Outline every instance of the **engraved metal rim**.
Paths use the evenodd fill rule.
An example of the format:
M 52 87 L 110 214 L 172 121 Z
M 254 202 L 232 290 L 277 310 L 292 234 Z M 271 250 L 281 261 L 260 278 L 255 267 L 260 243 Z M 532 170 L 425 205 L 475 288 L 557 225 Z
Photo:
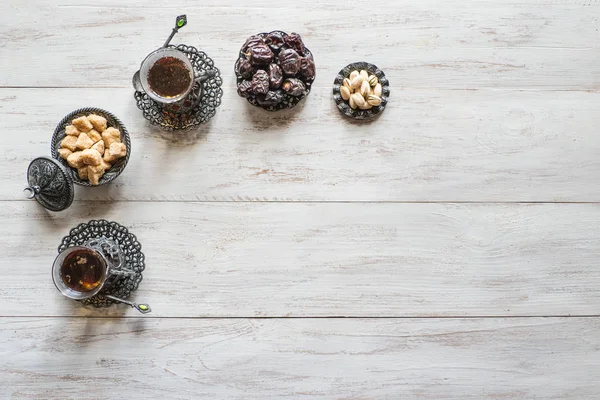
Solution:
M 371 118 L 383 112 L 388 102 L 390 94 L 389 81 L 381 69 L 374 65 L 366 62 L 354 62 L 341 69 L 333 82 L 333 97 L 336 104 L 341 113 L 351 118 L 362 120 Z M 381 104 L 368 110 L 352 109 L 346 101 L 342 99 L 340 92 L 340 88 L 343 84 L 343 79 L 349 76 L 349 74 L 354 70 L 365 70 L 371 74 L 377 76 L 379 82 L 382 86 L 382 100 Z
M 221 87 L 223 82 L 221 77 L 220 70 L 214 65 L 214 61 L 204 52 L 199 50 L 192 46 L 181 44 L 176 46 L 168 45 L 186 53 L 196 71 L 200 62 L 217 71 L 214 77 L 202 82 L 202 92 L 199 100 L 189 111 L 177 113 L 171 112 L 150 98 L 146 93 L 138 91 L 134 91 L 134 97 L 136 101 L 137 108 L 141 110 L 144 117 L 150 124 L 158 127 L 166 131 L 186 131 L 197 128 L 202 124 L 208 122 L 216 114 L 216 110 L 221 104 L 223 90 Z
M 264 106 L 260 104 L 254 95 L 244 98 L 251 104 L 269 111 L 277 111 L 285 109 L 290 109 L 294 107 L 310 93 L 312 85 L 316 77 L 316 70 L 314 78 L 310 80 L 304 81 L 306 88 L 302 96 L 292 96 L 285 93 L 285 98 L 289 101 L 285 102 L 283 101 L 276 105 L 272 106 Z M 239 49 L 238 57 L 234 65 L 234 72 L 237 81 L 236 88 L 238 87 L 244 79 L 238 72 L 238 65 L 240 58 L 243 54 L 243 46 Z M 268 32 L 261 32 L 252 36 L 260 36 L 263 38 L 272 33 L 279 33 L 284 36 L 288 36 L 288 33 L 278 30 Z M 307 55 L 310 55 L 315 63 L 315 71 L 316 69 L 316 63 L 314 59 L 314 56 L 307 46 L 303 46 Z
M 29 199 L 33 198 L 41 205 L 48 210 L 58 212 L 67 209 L 72 203 L 74 199 L 74 189 L 72 176 L 68 172 L 57 160 L 47 157 L 38 157 L 31 161 L 28 167 L 27 172 L 28 187 L 23 190 L 26 191 L 30 191 Z M 63 175 L 66 181 L 65 192 L 45 196 L 44 193 L 36 193 L 30 179 L 30 171 L 33 165 L 40 160 L 44 160 L 51 163 L 56 166 L 57 170 Z M 58 205 L 56 204 L 56 200 L 67 200 Z
M 124 278 L 118 281 L 113 285 L 102 289 L 99 293 L 89 299 L 79 300 L 82 304 L 89 305 L 99 308 L 107 307 L 114 303 L 118 302 L 106 297 L 107 294 L 124 299 L 128 299 L 133 291 L 137 290 L 143 278 L 143 272 L 145 269 L 145 256 L 142 250 L 142 246 L 137 239 L 137 237 L 124 226 L 116 222 L 103 220 L 91 220 L 86 223 L 81 223 L 71 229 L 68 235 L 63 237 L 58 248 L 58 254 L 70 247 L 83 245 L 89 238 L 94 237 L 104 236 L 116 242 L 123 252 L 125 260 L 129 267 L 136 272 L 134 276 Z
M 58 153 L 62 139 L 66 136 L 65 131 L 65 127 L 71 123 L 72 119 L 92 113 L 98 114 L 106 118 L 109 127 L 113 127 L 117 129 L 121 132 L 121 141 L 127 146 L 127 152 L 126 156 L 120 159 L 101 177 L 97 186 L 101 186 L 110 182 L 117 178 L 124 170 L 129 160 L 131 152 L 131 142 L 129 134 L 123 123 L 113 114 L 106 110 L 94 107 L 86 107 L 75 110 L 64 117 L 59 123 L 54 131 L 51 143 L 51 151 L 52 157 L 59 161 L 66 169 L 70 174 L 74 183 L 81 186 L 93 187 L 89 181 L 79 178 L 77 170 L 68 165 L 67 161 L 62 158 Z

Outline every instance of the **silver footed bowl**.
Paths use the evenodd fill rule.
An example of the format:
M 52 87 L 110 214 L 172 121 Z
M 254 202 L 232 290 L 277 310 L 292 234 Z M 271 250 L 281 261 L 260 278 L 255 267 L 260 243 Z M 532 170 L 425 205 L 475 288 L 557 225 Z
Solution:
M 117 178 L 124 170 L 129 160 L 131 152 L 131 142 L 129 134 L 126 128 L 120 120 L 110 112 L 99 108 L 91 107 L 86 107 L 71 112 L 60 121 L 53 134 L 51 144 L 51 155 L 63 165 L 73 179 L 73 183 L 82 186 L 91 187 L 91 183 L 87 180 L 80 178 L 76 169 L 69 166 L 66 160 L 60 157 L 58 151 L 60 148 L 60 144 L 66 135 L 65 130 L 66 126 L 71 124 L 72 120 L 81 116 L 85 116 L 93 113 L 104 117 L 107 121 L 107 126 L 117 128 L 121 133 L 121 141 L 127 146 L 127 155 L 115 162 L 110 169 L 106 171 L 99 181 L 98 186 L 106 184 Z
M 365 62 L 356 62 L 348 65 L 339 72 L 334 81 L 333 88 L 333 98 L 340 112 L 348 117 L 359 120 L 363 120 L 371 118 L 383 112 L 389 100 L 390 92 L 389 81 L 383 72 L 375 65 Z M 343 84 L 344 78 L 348 78 L 350 73 L 355 70 L 365 70 L 370 74 L 377 76 L 378 80 L 382 87 L 381 104 L 370 109 L 366 110 L 356 109 L 352 109 L 347 101 L 343 100 L 340 93 L 340 88 Z

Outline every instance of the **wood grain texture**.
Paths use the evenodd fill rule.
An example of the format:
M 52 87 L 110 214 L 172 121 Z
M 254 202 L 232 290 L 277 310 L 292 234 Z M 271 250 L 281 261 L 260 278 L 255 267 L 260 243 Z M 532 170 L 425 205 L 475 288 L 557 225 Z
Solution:
M 126 397 L 132 399 L 164 398 L 175 399 L 403 399 L 578 399 L 596 399 L 600 389 L 600 320 L 575 318 L 364 320 L 266 320 L 94 319 L 2 318 L 0 322 L 0 372 L 4 387 L 0 392 L 1 399 L 110 399 Z
M 211 0 L 162 3 L 139 0 L 50 0 L 42 2 L 0 0 L 0 379 L 0 399 L 353 399 L 597 399 L 600 392 L 600 268 L 600 185 L 600 136 L 600 2 L 592 0 L 420 0 L 380 0 L 376 12 L 366 13 L 363 2 L 346 3 L 341 7 L 311 0 Z M 22 197 L 26 167 L 33 158 L 49 154 L 50 137 L 60 118 L 84 105 L 106 108 L 123 120 L 132 135 L 132 158 L 125 173 L 113 184 L 102 188 L 76 189 L 76 201 L 68 211 L 54 215 Z M 78 223 L 103 217 L 127 225 L 142 243 L 148 266 L 135 300 L 151 303 L 154 313 L 144 316 L 125 306 L 89 310 L 61 296 L 51 283 L 50 268 L 61 238 Z M 144 121 L 132 98 L 131 78 L 145 55 L 162 43 L 180 13 L 188 14 L 189 23 L 173 41 L 198 46 L 214 59 L 224 78 L 224 101 L 211 123 L 190 134 L 164 134 Z M 274 29 L 300 32 L 317 60 L 317 78 L 311 95 L 294 110 L 271 114 L 250 106 L 236 95 L 233 67 L 238 49 L 248 35 Z M 330 96 L 334 75 L 348 62 L 367 60 L 384 69 L 393 89 L 387 111 L 374 123 L 354 124 L 340 116 Z
M 237 52 L 246 38 L 255 33 L 277 29 L 296 31 L 302 34 L 317 60 L 317 86 L 329 87 L 337 71 L 350 62 L 365 60 L 384 68 L 395 90 L 402 87 L 467 89 L 496 88 L 525 88 L 598 91 L 600 58 L 598 25 L 599 5 L 596 1 L 582 0 L 545 1 L 533 0 L 507 2 L 501 1 L 413 1 L 409 0 L 381 2 L 376 13 L 367 14 L 360 2 L 333 8 L 329 3 L 315 2 L 278 1 L 276 6 L 269 0 L 248 2 L 214 0 L 200 3 L 190 0 L 168 5 L 151 5 L 141 0 L 129 1 L 89 2 L 53 0 L 31 6 L 26 2 L 9 3 L 0 18 L 0 86 L 108 86 L 129 87 L 132 75 L 146 54 L 161 45 L 171 29 L 175 15 L 186 12 L 190 23 L 176 36 L 175 43 L 183 42 L 201 47 L 211 55 L 223 72 L 228 85 L 233 86 L 233 66 Z
M 0 200 L 22 199 L 26 167 L 35 156 L 48 155 L 51 135 L 57 123 L 72 110 L 86 106 L 97 106 L 113 112 L 125 123 L 132 137 L 132 156 L 127 168 L 114 184 L 101 188 L 77 189 L 76 199 L 112 200 L 227 201 L 591 201 L 600 201 L 600 185 L 593 184 L 600 175 L 600 137 L 597 133 L 600 122 L 600 94 L 584 92 L 502 91 L 463 91 L 401 90 L 394 93 L 386 111 L 373 124 L 354 124 L 340 115 L 327 88 L 315 88 L 309 97 L 294 110 L 273 114 L 251 106 L 232 91 L 225 93 L 222 105 L 211 123 L 190 134 L 167 134 L 150 126 L 137 109 L 130 89 L 0 89 L 0 117 L 8 140 L 0 141 Z
M 138 315 L 136 311 L 123 306 L 100 310 L 83 308 L 77 303 L 62 297 L 52 285 L 50 269 L 62 236 L 78 223 L 100 218 L 117 221 L 131 229 L 141 242 L 146 256 L 147 270 L 135 299 L 152 304 L 154 317 L 202 317 L 371 316 L 455 316 L 584 315 L 597 314 L 600 295 L 599 207 L 595 205 L 395 204 L 211 203 L 146 203 L 130 202 L 94 203 L 76 202 L 67 212 L 51 215 L 34 202 L 0 202 L 0 242 L 4 243 L 4 256 L 0 263 L 0 280 L 2 284 L 0 316 Z

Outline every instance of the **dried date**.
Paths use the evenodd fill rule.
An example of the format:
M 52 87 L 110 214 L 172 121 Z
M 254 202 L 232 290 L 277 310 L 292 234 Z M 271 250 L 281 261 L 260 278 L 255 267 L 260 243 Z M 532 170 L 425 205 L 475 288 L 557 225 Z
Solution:
M 262 70 L 258 70 L 254 75 L 251 82 L 252 86 L 252 92 L 257 95 L 263 94 L 264 96 L 269 90 L 269 77 L 266 71 Z
M 299 79 L 295 78 L 291 78 L 285 80 L 282 86 L 283 91 L 289 95 L 297 97 L 302 95 L 306 89 L 305 84 Z
M 289 76 L 294 76 L 299 72 L 300 68 L 300 56 L 295 50 L 291 49 L 285 49 L 280 52 L 278 57 L 278 61 L 284 73 Z
M 278 52 L 281 48 L 283 46 L 284 42 L 283 35 L 282 37 L 281 33 L 276 32 L 272 32 L 266 37 L 265 42 L 274 52 Z
M 258 45 L 250 49 L 250 60 L 253 64 L 258 65 L 265 65 L 269 64 L 273 61 L 274 55 L 270 48 L 266 45 L 262 44 L 263 45 Z
M 252 91 L 252 83 L 247 80 L 243 80 L 238 86 L 238 87 L 237 91 L 239 96 L 246 98 Z
M 250 61 L 244 58 L 240 58 L 239 62 L 238 63 L 238 72 L 242 77 L 246 79 L 250 79 L 253 75 L 255 71 L 253 66 Z
M 253 35 L 248 38 L 244 44 L 243 48 L 242 46 L 243 51 L 247 51 L 251 49 L 256 46 L 265 44 L 263 38 L 257 35 Z
M 279 89 L 283 81 L 283 75 L 282 70 L 280 66 L 276 64 L 270 64 L 269 67 L 269 80 L 270 88 L 273 89 Z
M 295 33 L 292 33 L 284 37 L 284 43 L 290 48 L 294 50 L 298 53 L 302 55 L 304 54 L 304 44 L 299 34 Z
M 269 91 L 264 97 L 257 98 L 257 99 L 259 103 L 260 104 L 264 106 L 273 106 L 278 104 L 283 101 L 285 95 L 284 94 L 282 90 L 278 90 L 274 91 Z
M 313 58 L 309 56 L 305 56 L 307 57 L 302 57 L 300 60 L 300 71 L 301 75 L 305 77 L 306 79 L 311 80 L 315 78 L 315 66 Z

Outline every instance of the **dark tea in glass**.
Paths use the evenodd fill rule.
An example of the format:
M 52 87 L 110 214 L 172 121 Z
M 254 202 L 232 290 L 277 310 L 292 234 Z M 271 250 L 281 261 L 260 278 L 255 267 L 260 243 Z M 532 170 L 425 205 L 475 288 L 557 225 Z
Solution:
M 137 273 L 126 265 L 123 252 L 117 243 L 111 239 L 102 236 L 89 240 L 81 246 L 68 247 L 60 251 L 52 266 L 52 279 L 58 290 L 66 297 L 77 300 L 89 299 L 102 291 L 105 285 L 112 285 L 119 277 L 132 276 Z
M 104 260 L 96 251 L 85 248 L 76 250 L 67 255 L 64 259 L 61 266 L 61 278 L 65 285 L 71 289 L 80 292 L 87 292 L 96 289 L 102 282 L 106 269 L 106 265 Z
M 149 70 L 147 80 L 151 90 L 161 97 L 168 98 L 175 97 L 187 92 L 192 82 L 192 74 L 185 63 L 179 58 L 167 56 L 159 59 L 155 62 Z

